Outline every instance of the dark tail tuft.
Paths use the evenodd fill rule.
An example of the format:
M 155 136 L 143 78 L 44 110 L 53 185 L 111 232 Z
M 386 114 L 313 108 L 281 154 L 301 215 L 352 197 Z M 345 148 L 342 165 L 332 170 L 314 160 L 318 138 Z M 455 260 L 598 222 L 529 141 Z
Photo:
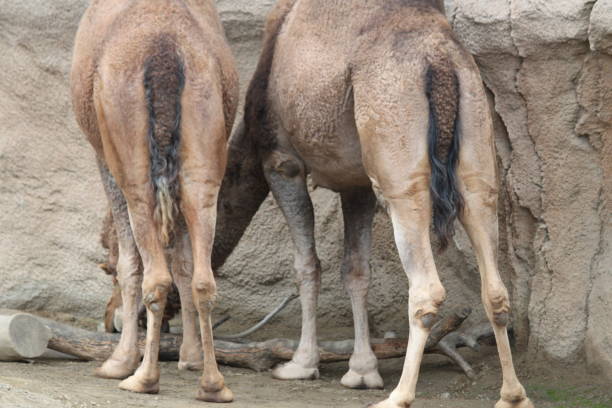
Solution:
M 181 110 L 181 97 L 184 86 L 184 69 L 182 60 L 178 53 L 175 42 L 169 36 L 162 36 L 153 41 L 151 56 L 145 61 L 144 76 L 144 83 L 146 100 L 149 117 L 149 128 L 148 135 L 150 154 L 151 178 L 156 199 L 155 220 L 158 225 L 161 239 L 164 245 L 168 245 L 172 235 L 175 217 L 178 210 L 177 200 L 179 196 L 178 191 L 179 187 L 178 178 L 180 164 L 179 157 Z
M 454 222 L 463 208 L 463 198 L 458 188 L 456 172 L 460 148 L 460 136 L 458 132 L 459 83 L 453 67 L 448 60 L 442 60 L 431 64 L 427 72 L 427 95 L 429 102 L 429 131 L 428 138 L 431 169 L 430 189 L 432 198 L 434 231 L 439 238 L 442 250 L 446 249 L 449 241 L 454 234 Z

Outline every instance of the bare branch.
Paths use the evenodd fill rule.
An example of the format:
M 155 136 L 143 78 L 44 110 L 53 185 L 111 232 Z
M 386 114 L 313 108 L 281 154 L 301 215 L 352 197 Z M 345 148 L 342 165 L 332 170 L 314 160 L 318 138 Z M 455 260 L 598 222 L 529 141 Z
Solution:
M 299 296 L 296 294 L 291 294 L 284 299 L 277 307 L 266 316 L 258 323 L 254 326 L 242 332 L 236 334 L 230 335 L 222 335 L 214 336 L 218 339 L 225 340 L 236 339 L 240 339 L 245 337 L 255 332 L 261 328 L 266 324 L 285 308 L 289 303 Z

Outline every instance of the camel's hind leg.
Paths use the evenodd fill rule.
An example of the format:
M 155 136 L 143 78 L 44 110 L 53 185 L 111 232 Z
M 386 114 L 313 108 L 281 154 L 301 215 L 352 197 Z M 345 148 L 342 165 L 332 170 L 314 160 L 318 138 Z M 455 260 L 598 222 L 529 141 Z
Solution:
M 489 108 L 480 77 L 473 71 L 461 72 L 459 78 L 461 86 L 460 111 L 460 132 L 462 140 L 458 172 L 460 180 L 460 187 L 465 203 L 465 208 L 460 218 L 471 240 L 477 259 L 482 279 L 482 298 L 487 315 L 494 329 L 502 369 L 503 381 L 501 392 L 501 400 L 496 404 L 496 408 L 528 408 L 533 407 L 515 373 L 507 332 L 510 308 L 508 292 L 499 274 L 497 264 L 498 236 L 496 164 L 493 142 L 493 131 Z
M 111 355 L 100 368 L 96 369 L 95 374 L 103 378 L 123 379 L 134 373 L 140 361 L 140 353 L 138 347 L 138 310 L 141 300 L 141 291 L 142 273 L 139 256 L 130 225 L 127 206 L 123 195 L 105 164 L 99 158 L 98 163 L 105 191 L 109 200 L 118 241 L 119 253 L 117 264 L 117 274 L 120 290 L 119 295 L 122 301 L 122 307 L 123 327 L 119 343 Z
M 371 246 L 371 230 L 376 207 L 376 198 L 370 188 L 341 192 L 345 234 L 344 251 L 344 258 L 342 268 L 342 275 L 345 287 L 350 297 L 353 312 L 355 333 L 355 341 L 354 350 L 349 362 L 349 369 L 340 382 L 345 386 L 351 388 L 383 388 L 383 381 L 377 369 L 377 360 L 371 348 L 370 342 L 367 309 L 367 298 L 370 276 L 369 258 Z
M 146 188 L 134 188 L 126 193 L 132 228 L 140 253 L 144 269 L 144 275 L 142 287 L 143 301 L 147 311 L 147 329 L 145 349 L 142 364 L 133 375 L 119 384 L 120 388 L 130 391 L 144 393 L 157 393 L 159 389 L 159 379 L 160 373 L 158 363 L 160 333 L 167 295 L 172 283 L 165 256 L 164 248 L 159 238 L 159 234 L 155 225 L 153 212 L 152 193 L 148 184 Z
M 147 333 L 143 361 L 134 374 L 119 384 L 120 388 L 131 391 L 145 393 L 157 393 L 159 389 L 159 377 L 158 356 L 161 324 L 166 302 L 166 298 L 172 282 L 158 228 L 154 217 L 155 201 L 149 168 L 150 156 L 148 139 L 143 130 L 148 128 L 148 113 L 144 103 L 144 91 L 141 87 L 125 86 L 133 82 L 120 73 L 103 70 L 106 80 L 100 80 L 96 89 L 95 100 L 99 126 L 104 145 L 105 161 L 122 191 L 127 203 L 130 223 L 133 235 L 140 254 L 144 273 L 142 288 L 143 301 L 147 310 Z
M 273 376 L 278 379 L 292 380 L 297 379 L 316 379 L 319 375 L 318 369 L 319 355 L 317 340 L 316 319 L 316 308 L 320 285 L 320 262 L 316 253 L 314 234 L 314 213 L 306 182 L 306 174 L 302 162 L 294 155 L 278 151 L 274 151 L 264 158 L 264 172 L 276 201 L 279 205 L 288 223 L 295 248 L 294 257 L 294 267 L 297 275 L 302 311 L 302 324 L 300 341 L 291 361 L 276 367 L 273 371 Z
M 387 77 L 354 78 L 356 121 L 362 148 L 365 168 L 373 183 L 373 187 L 385 202 L 392 221 L 395 239 L 401 261 L 409 281 L 409 318 L 410 332 L 402 374 L 398 385 L 387 400 L 375 405 L 376 408 L 405 408 L 410 406 L 415 398 L 417 379 L 426 341 L 445 296 L 445 291 L 440 281 L 434 262 L 429 233 L 432 214 L 429 186 L 430 167 L 428 158 L 427 139 L 428 122 L 422 117 L 427 117 L 428 107 L 422 70 L 417 67 L 412 73 L 409 68 L 395 77 L 390 69 Z
M 184 222 L 181 219 L 181 225 L 175 239 L 174 249 L 171 269 L 174 282 L 177 287 L 180 296 L 183 331 L 182 343 L 180 349 L 178 366 L 179 370 L 190 370 L 197 371 L 203 369 L 202 345 L 198 331 L 197 318 L 197 311 L 193 300 L 192 289 L 193 263 L 191 245 Z
M 227 139 L 221 94 L 216 85 L 205 78 L 188 78 L 183 95 L 181 135 L 180 206 L 187 225 L 191 244 L 193 260 L 192 296 L 199 316 L 203 354 L 203 371 L 198 392 L 197 399 L 210 402 L 229 402 L 233 400 L 233 395 L 230 389 L 225 385 L 224 378 L 218 368 L 215 357 L 211 316 L 217 295 L 217 288 L 211 264 L 211 258 L 216 222 L 218 194 L 225 170 L 227 153 L 226 144 Z
M 430 241 L 429 232 L 431 213 L 426 177 L 408 171 L 406 181 L 419 189 L 414 194 L 394 196 L 390 194 L 386 198 L 392 220 L 395 238 L 401 260 L 409 281 L 409 295 L 408 308 L 410 332 L 402 374 L 398 385 L 386 400 L 374 406 L 378 408 L 401 408 L 410 407 L 415 398 L 417 382 L 425 345 L 431 329 L 436 320 L 439 308 L 445 297 L 445 291 L 439 279 L 434 262 Z

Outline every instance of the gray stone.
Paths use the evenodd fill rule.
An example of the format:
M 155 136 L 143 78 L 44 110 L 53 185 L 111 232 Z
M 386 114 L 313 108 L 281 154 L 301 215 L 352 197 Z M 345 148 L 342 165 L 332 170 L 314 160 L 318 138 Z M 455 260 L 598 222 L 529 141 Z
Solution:
M 593 6 L 590 18 L 589 35 L 589 42 L 593 51 L 599 51 L 607 54 L 612 55 L 612 0 L 598 0 Z
M 586 359 L 612 377 L 611 350 L 608 331 L 612 321 L 604 300 L 610 298 L 612 290 L 607 280 L 612 270 L 610 255 L 611 214 L 610 201 L 612 189 L 610 184 L 612 137 L 611 102 L 612 78 L 610 58 L 600 53 L 607 51 L 612 12 L 607 1 L 586 1 L 508 0 L 506 6 L 499 2 L 500 10 L 509 7 L 509 31 L 500 31 L 500 22 L 486 6 L 469 1 L 459 1 L 454 19 L 458 36 L 477 57 L 486 85 L 493 93 L 496 111 L 506 131 L 498 132 L 497 144 L 503 168 L 502 179 L 507 193 L 504 198 L 506 213 L 505 226 L 508 244 L 507 253 L 515 308 L 514 319 L 521 341 L 536 356 L 576 362 Z M 512 45 L 505 44 L 499 35 L 512 39 Z

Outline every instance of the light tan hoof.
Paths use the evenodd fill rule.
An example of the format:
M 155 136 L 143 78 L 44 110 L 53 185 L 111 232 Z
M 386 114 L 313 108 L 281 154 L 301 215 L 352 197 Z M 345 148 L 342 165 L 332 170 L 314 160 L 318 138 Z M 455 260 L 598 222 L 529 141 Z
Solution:
M 133 374 L 136 370 L 138 366 L 138 361 L 132 364 L 124 361 L 115 360 L 110 358 L 104 362 L 102 366 L 94 370 L 94 375 L 100 378 L 111 379 L 124 379 L 128 377 Z
M 124 390 L 133 392 L 138 393 L 153 394 L 157 394 L 159 391 L 159 381 L 150 382 L 142 380 L 140 376 L 136 375 L 133 375 L 122 381 L 119 385 L 119 388 Z
M 407 403 L 403 404 L 399 404 L 389 399 L 380 402 L 376 404 L 374 404 L 368 405 L 368 408 L 410 408 L 410 404 Z
M 518 401 L 511 402 L 505 401 L 500 399 L 495 405 L 495 408 L 534 408 L 534 406 L 532 402 L 531 402 L 529 398 L 525 398 Z
M 284 380 L 313 380 L 319 378 L 319 372 L 317 368 L 307 368 L 300 365 L 292 361 L 278 366 L 272 370 L 272 376 L 277 379 Z
M 341 384 L 347 388 L 358 389 L 381 389 L 385 386 L 382 378 L 376 369 L 364 374 L 360 374 L 350 369 L 341 379 Z
M 202 401 L 216 403 L 227 403 L 232 402 L 234 398 L 233 393 L 228 387 L 224 386 L 221 390 L 217 391 L 207 391 L 202 388 L 199 389 L 196 399 Z
M 188 370 L 189 371 L 202 371 L 203 369 L 203 360 L 199 360 L 201 361 L 179 361 L 178 364 L 178 369 L 182 371 Z

